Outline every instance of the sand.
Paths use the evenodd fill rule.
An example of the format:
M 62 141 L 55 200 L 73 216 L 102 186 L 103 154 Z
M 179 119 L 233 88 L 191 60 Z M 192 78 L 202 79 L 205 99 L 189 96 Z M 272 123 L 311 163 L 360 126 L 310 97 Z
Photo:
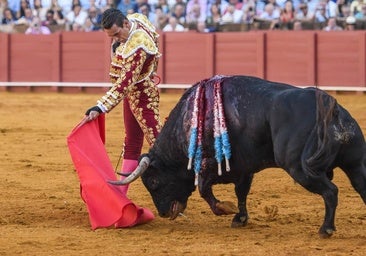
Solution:
M 324 218 L 324 205 L 321 197 L 310 193 L 297 184 L 281 169 L 267 169 L 256 175 L 248 200 L 249 222 L 247 227 L 234 229 L 230 227 L 232 216 L 215 216 L 196 190 L 190 198 L 184 217 L 180 217 L 173 221 L 158 217 L 157 212 L 147 191 L 139 179 L 130 187 L 129 196 L 137 205 L 150 208 L 157 216 L 155 220 L 147 224 L 125 229 L 103 228 L 92 232 L 86 208 L 79 194 L 79 182 L 70 157 L 66 143 L 66 138 L 70 131 L 81 119 L 86 109 L 94 104 L 100 94 L 28 93 L 18 93 L 0 92 L 0 136 L 1 140 L 0 155 L 0 255 L 199 255 L 366 255 L 366 207 L 341 170 L 336 169 L 334 181 L 339 188 L 339 203 L 336 216 L 336 224 L 337 230 L 330 239 L 320 239 L 317 232 Z M 107 115 L 107 136 L 106 147 L 113 165 L 117 165 L 123 139 L 122 111 L 119 107 Z M 340 103 L 350 111 L 366 134 L 366 94 L 334 94 Z M 178 100 L 181 93 L 161 93 L 161 117 L 165 118 Z M 220 200 L 236 201 L 232 185 L 215 186 L 215 193 Z

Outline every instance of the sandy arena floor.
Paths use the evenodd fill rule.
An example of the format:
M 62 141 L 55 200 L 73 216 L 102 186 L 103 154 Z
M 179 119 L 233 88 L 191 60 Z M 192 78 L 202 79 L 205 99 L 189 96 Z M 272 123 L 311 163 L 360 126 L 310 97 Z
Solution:
M 92 105 L 101 94 L 21 93 L 0 92 L 0 142 L 0 255 L 202 255 L 305 255 L 366 255 L 366 208 L 358 194 L 354 191 L 342 171 L 336 169 L 334 181 L 339 186 L 339 203 L 336 219 L 337 231 L 331 239 L 320 239 L 317 232 L 323 220 L 324 206 L 321 197 L 310 193 L 294 183 L 286 173 L 279 169 L 267 169 L 256 176 L 248 201 L 250 219 L 247 227 L 236 229 L 230 228 L 232 216 L 215 217 L 196 190 L 189 200 L 185 216 L 172 221 L 158 217 L 151 223 L 127 229 L 105 229 L 91 230 L 85 205 L 79 196 L 79 183 L 66 144 L 66 137 L 72 129 L 81 119 L 85 110 Z M 106 147 L 113 164 L 117 164 L 122 144 L 122 127 L 121 109 L 117 108 L 107 116 L 107 138 Z M 359 123 L 366 135 L 366 95 L 358 94 L 336 94 L 338 101 L 349 110 Z M 139 179 L 130 188 L 129 197 L 138 205 L 150 208 L 156 214 L 156 210 L 147 191 Z M 162 119 L 166 117 L 180 97 L 180 93 L 172 94 L 162 93 L 161 98 L 161 109 Z M 232 185 L 214 187 L 219 199 L 235 201 Z M 278 212 L 274 214 L 269 213 L 277 206 Z

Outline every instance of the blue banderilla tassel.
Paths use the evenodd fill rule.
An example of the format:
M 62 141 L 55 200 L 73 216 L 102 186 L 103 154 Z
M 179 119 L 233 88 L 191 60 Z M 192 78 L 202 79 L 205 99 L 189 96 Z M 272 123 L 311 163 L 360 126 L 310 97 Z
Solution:
M 196 152 L 197 143 L 196 145 L 197 137 L 197 128 L 191 128 L 191 133 L 189 143 L 188 154 L 189 160 L 187 169 L 190 170 L 191 170 L 192 166 L 192 161 Z

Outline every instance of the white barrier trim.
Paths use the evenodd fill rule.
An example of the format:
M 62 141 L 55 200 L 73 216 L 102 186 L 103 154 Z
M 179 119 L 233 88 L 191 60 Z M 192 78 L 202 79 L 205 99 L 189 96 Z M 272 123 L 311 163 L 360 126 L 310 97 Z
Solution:
M 57 87 L 109 87 L 112 85 L 109 83 L 75 82 L 0 82 L 0 86 L 7 87 L 29 86 L 32 87 L 44 86 Z M 318 88 L 327 91 L 359 91 L 366 92 L 366 87 L 344 86 L 318 86 Z M 166 89 L 187 89 L 191 87 L 191 84 L 159 84 L 157 88 Z M 297 86 L 302 88 L 311 87 L 315 87 L 313 86 Z

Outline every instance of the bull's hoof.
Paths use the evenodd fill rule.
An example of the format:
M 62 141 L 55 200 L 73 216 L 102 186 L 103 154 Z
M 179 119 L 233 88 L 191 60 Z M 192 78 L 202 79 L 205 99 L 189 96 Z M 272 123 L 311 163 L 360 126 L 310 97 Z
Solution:
M 238 213 L 239 214 L 236 214 L 232 221 L 231 227 L 234 228 L 243 227 L 247 225 L 248 221 L 248 217 L 247 215 L 243 216 Z
M 318 233 L 319 233 L 320 238 L 327 239 L 325 238 L 330 238 L 333 234 L 335 230 L 335 229 L 330 228 L 326 229 L 321 228 Z
M 235 204 L 229 201 L 221 201 L 216 203 L 216 208 L 221 211 L 224 215 L 228 215 L 233 214 L 238 212 L 238 208 L 235 205 Z

